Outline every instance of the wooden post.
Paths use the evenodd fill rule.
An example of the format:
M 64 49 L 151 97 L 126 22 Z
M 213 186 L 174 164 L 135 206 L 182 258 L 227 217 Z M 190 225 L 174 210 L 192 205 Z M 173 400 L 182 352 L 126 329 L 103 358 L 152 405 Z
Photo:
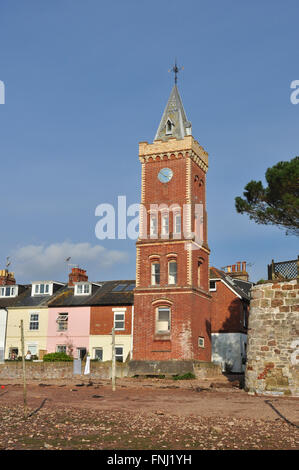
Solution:
M 115 351 L 115 330 L 116 329 L 112 328 L 112 391 L 115 391 L 116 389 L 116 368 Z
M 26 378 L 26 374 L 25 359 L 25 355 L 24 336 L 24 328 L 23 321 L 22 319 L 20 324 L 21 332 L 21 338 L 22 352 L 22 356 L 23 376 L 23 388 L 24 408 L 24 418 L 27 419 L 27 397 Z

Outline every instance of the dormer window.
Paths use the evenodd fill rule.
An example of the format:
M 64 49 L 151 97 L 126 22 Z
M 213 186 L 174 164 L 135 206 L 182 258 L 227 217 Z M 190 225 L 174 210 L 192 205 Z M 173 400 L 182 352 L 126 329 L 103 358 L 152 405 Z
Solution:
M 0 287 L 0 297 L 16 297 L 18 294 L 18 286 L 12 285 L 14 286 L 4 286 Z
M 166 135 L 171 135 L 172 133 L 173 124 L 169 118 L 166 123 Z
M 75 284 L 75 295 L 90 295 L 91 293 L 91 284 L 89 283 L 84 282 L 80 282 Z
M 45 282 L 41 283 L 36 283 L 32 284 L 32 296 L 47 295 L 52 295 L 53 291 L 53 284 L 52 284 L 48 282 Z

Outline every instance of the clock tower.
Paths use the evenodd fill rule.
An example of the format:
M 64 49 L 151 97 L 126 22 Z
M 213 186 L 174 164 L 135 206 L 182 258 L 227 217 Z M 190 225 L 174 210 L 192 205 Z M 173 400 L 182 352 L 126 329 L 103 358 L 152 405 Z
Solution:
M 178 89 L 175 82 L 164 112 L 153 143 L 141 142 L 139 146 L 139 159 L 141 163 L 142 178 L 139 235 L 136 245 L 136 287 L 134 295 L 134 329 L 133 360 L 181 360 L 185 359 L 211 361 L 209 274 L 209 249 L 207 241 L 206 184 L 206 174 L 208 167 L 208 154 L 193 137 L 191 124 L 187 119 Z

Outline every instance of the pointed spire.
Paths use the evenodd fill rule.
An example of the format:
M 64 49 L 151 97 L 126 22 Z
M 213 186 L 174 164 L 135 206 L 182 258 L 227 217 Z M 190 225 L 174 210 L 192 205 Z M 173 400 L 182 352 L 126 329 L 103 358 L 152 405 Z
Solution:
M 159 126 L 154 140 L 161 140 L 165 141 L 171 138 L 183 139 L 186 136 L 192 134 L 191 122 L 187 120 L 186 114 L 181 99 L 176 83 L 173 87 L 165 109 Z

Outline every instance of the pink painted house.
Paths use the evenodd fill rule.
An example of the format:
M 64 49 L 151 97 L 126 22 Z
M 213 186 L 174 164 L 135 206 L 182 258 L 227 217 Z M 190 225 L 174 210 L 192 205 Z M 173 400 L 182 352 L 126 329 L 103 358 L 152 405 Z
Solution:
M 65 352 L 72 355 L 76 358 L 79 357 L 83 358 L 88 351 L 89 344 L 90 318 L 90 307 L 85 307 L 60 307 L 54 308 L 50 307 L 48 311 L 48 326 L 47 349 L 47 353 L 56 352 Z
M 83 358 L 88 351 L 89 346 L 90 328 L 90 320 L 91 302 L 101 288 L 101 284 L 92 283 L 88 281 L 86 271 L 78 268 L 73 268 L 69 276 L 69 283 L 65 287 L 53 301 L 49 303 L 48 318 L 47 353 L 58 352 L 65 352 L 72 355 L 75 358 Z

